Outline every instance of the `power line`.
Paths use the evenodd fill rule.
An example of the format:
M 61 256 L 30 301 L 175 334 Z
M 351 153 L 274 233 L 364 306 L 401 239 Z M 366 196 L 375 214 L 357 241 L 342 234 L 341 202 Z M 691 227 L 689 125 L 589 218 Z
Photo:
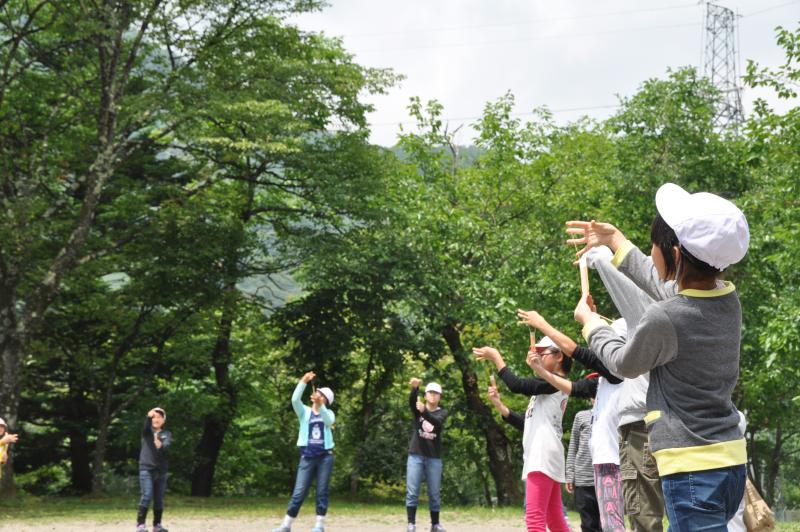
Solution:
M 800 2 L 800 0 L 794 0 L 780 4 L 775 5 L 756 11 L 742 15 L 742 18 L 748 17 L 775 10 L 786 6 L 796 4 Z
M 637 32 L 662 29 L 667 29 L 697 27 L 701 25 L 700 23 L 686 23 L 680 24 L 631 28 L 624 28 L 612 30 L 596 32 L 565 34 L 558 34 L 529 38 L 513 39 L 467 43 L 461 43 L 408 47 L 389 49 L 378 49 L 355 51 L 353 53 L 358 54 L 371 53 L 400 52 L 432 49 L 491 46 L 501 44 L 506 44 L 566 38 L 574 38 Z
M 554 109 L 545 109 L 550 113 L 554 114 L 566 112 L 570 112 L 605 109 L 614 109 L 619 107 L 619 104 L 610 104 L 608 105 L 602 105 L 578 107 Z M 411 120 L 389 122 L 370 124 L 370 127 L 395 126 L 402 125 L 413 125 L 418 122 Z M 443 122 L 457 122 L 471 120 L 476 120 L 483 117 L 481 114 L 476 116 L 460 117 L 447 117 L 439 118 Z M 521 112 L 517 113 L 511 113 L 510 116 L 515 118 L 537 114 L 536 112 Z
M 415 28 L 401 31 L 381 32 L 377 32 L 353 34 L 346 34 L 342 37 L 363 37 L 393 35 L 445 31 L 453 31 L 471 29 L 486 29 L 538 24 L 568 20 L 588 19 L 627 14 L 633 14 L 647 12 L 655 12 L 682 9 L 690 7 L 697 7 L 697 2 L 687 3 L 687 4 L 639 9 L 580 15 L 556 17 L 547 18 L 487 25 L 476 25 L 452 26 L 433 28 Z

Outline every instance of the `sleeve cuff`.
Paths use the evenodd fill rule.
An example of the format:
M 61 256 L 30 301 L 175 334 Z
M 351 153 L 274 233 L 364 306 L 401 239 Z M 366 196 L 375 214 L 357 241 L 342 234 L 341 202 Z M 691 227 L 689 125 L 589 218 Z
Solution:
M 631 250 L 635 247 L 631 241 L 626 240 L 616 251 L 610 263 L 617 269 Z
M 582 334 L 587 343 L 591 334 L 594 330 L 602 326 L 607 326 L 607 323 L 602 319 L 598 317 L 593 318 L 585 324 L 582 330 Z

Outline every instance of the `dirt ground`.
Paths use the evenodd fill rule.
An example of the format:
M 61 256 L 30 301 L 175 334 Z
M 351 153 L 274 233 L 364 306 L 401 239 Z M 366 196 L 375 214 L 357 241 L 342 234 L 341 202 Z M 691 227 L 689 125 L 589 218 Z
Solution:
M 268 532 L 280 522 L 271 522 L 264 518 L 208 519 L 184 518 L 178 517 L 174 520 L 164 522 L 171 532 Z M 128 521 L 120 522 L 87 523 L 72 520 L 63 522 L 50 522 L 39 524 L 0 524 L 0 532 L 135 532 L 135 527 Z M 372 515 L 361 518 L 354 516 L 337 516 L 331 515 L 325 528 L 331 532 L 349 531 L 368 532 L 397 532 L 406 531 L 403 517 L 393 516 L 384 517 Z M 517 532 L 524 530 L 523 517 L 521 513 L 518 520 L 496 519 L 455 518 L 441 521 L 449 532 Z M 301 518 L 294 523 L 293 530 L 299 532 L 309 532 L 315 522 L 313 516 L 305 519 Z M 418 532 L 427 532 L 430 528 L 426 519 L 418 522 Z M 572 530 L 579 530 L 579 526 L 572 522 Z

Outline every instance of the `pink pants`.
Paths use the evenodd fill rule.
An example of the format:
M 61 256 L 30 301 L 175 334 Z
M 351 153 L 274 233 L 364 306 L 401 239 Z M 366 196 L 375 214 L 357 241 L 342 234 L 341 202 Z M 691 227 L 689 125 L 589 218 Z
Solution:
M 564 517 L 563 510 L 560 484 L 542 472 L 533 472 L 528 474 L 526 482 L 526 524 L 528 532 L 545 532 L 547 526 L 551 532 L 570 532 L 570 529 Z

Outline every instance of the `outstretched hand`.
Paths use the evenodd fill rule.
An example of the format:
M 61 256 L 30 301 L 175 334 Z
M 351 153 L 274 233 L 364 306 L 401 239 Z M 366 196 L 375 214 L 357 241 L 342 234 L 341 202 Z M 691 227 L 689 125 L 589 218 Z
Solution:
M 501 398 L 496 386 L 490 386 L 488 389 L 488 397 L 490 401 L 495 407 L 499 407 L 502 403 Z
M 541 330 L 541 328 L 547 324 L 546 320 L 535 310 L 527 311 L 520 309 L 517 310 L 517 315 L 520 321 L 518 323 L 521 325 L 527 325 L 534 328 Z
M 567 232 L 575 237 L 565 241 L 570 245 L 583 245 L 585 246 L 576 253 L 577 257 L 581 256 L 591 249 L 598 246 L 606 245 L 614 252 L 625 240 L 624 236 L 614 225 L 607 223 L 593 221 L 569 221 L 566 223 L 567 227 Z
M 537 374 L 541 376 L 544 371 L 546 371 L 543 366 L 541 356 L 534 349 L 528 352 L 526 359 L 526 362 L 531 369 Z
M 498 350 L 492 347 L 486 346 L 478 348 L 473 348 L 473 354 L 477 360 L 484 360 L 495 361 L 501 358 L 501 356 Z
M 18 440 L 18 435 L 14 434 L 7 434 L 0 438 L 0 444 L 12 443 L 16 443 Z
M 583 295 L 578 302 L 574 311 L 574 319 L 582 325 L 584 325 L 593 318 L 597 316 L 596 311 L 596 307 L 590 294 Z
M 315 378 L 316 374 L 312 371 L 305 373 L 301 379 L 306 384 L 310 382 Z
M 422 381 L 418 378 L 411 378 L 409 382 L 410 387 L 413 388 L 419 388 L 420 385 Z

